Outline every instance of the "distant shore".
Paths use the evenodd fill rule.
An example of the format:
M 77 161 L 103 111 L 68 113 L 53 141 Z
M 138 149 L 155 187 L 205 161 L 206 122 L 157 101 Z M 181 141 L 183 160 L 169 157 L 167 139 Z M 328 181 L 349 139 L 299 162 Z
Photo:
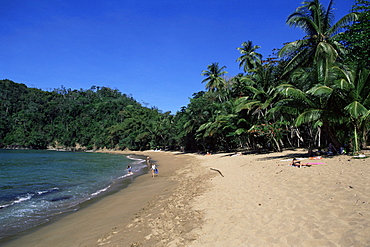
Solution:
M 279 153 L 238 155 L 232 154 L 197 155 L 174 152 L 111 152 L 118 154 L 135 154 L 149 156 L 156 161 L 159 169 L 159 175 L 153 178 L 148 174 L 138 177 L 132 185 L 87 207 L 3 246 L 370 246 L 370 195 L 368 191 L 370 172 L 370 159 L 354 159 L 350 156 L 342 155 L 326 157 L 316 160 L 302 159 L 303 163 L 312 163 L 309 167 L 296 168 L 288 165 L 293 157 L 304 157 L 308 150 L 296 150 Z

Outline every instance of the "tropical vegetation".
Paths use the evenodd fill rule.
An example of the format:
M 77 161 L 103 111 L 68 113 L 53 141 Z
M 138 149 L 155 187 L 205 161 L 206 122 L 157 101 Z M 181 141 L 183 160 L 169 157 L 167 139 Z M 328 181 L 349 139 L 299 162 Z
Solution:
M 354 154 L 367 147 L 370 135 L 370 91 L 369 44 L 370 2 L 363 0 L 356 0 L 351 11 L 334 23 L 334 0 L 329 1 L 327 8 L 318 0 L 306 0 L 287 19 L 287 24 L 302 30 L 304 35 L 301 39 L 287 43 L 266 60 L 257 51 L 260 47 L 251 41 L 243 42 L 237 50 L 242 54 L 236 61 L 242 71 L 237 75 L 226 78 L 226 67 L 214 61 L 200 74 L 204 76 L 205 90 L 193 94 L 188 105 L 180 109 L 176 114 L 142 106 L 132 97 L 110 88 L 94 86 L 86 90 L 73 90 L 64 88 L 45 91 L 25 86 L 6 79 L 0 81 L 0 146 L 5 147 L 92 149 L 109 148 L 139 150 L 161 148 L 190 151 L 202 151 L 270 150 L 280 151 L 284 148 L 306 147 L 310 149 L 327 147 L 331 142 L 337 149 L 345 147 Z

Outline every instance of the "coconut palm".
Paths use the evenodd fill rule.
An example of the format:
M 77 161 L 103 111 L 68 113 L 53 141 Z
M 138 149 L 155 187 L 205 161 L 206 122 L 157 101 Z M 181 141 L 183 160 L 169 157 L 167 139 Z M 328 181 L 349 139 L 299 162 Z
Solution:
M 282 84 L 275 89 L 289 99 L 295 99 L 288 102 L 285 98 L 280 105 L 285 106 L 285 109 L 291 109 L 284 102 L 295 106 L 298 110 L 294 125 L 299 126 L 305 123 L 311 123 L 313 128 L 320 134 L 321 126 L 332 142 L 338 148 L 341 144 L 338 134 L 346 132 L 348 135 L 348 129 L 345 125 L 353 127 L 354 141 L 354 150 L 358 150 L 358 139 L 361 143 L 365 138 L 368 127 L 367 125 L 369 117 L 370 101 L 370 78 L 369 71 L 362 69 L 353 70 L 340 68 L 335 66 L 325 73 L 329 75 L 327 80 L 317 78 L 320 74 L 313 70 L 311 73 L 302 74 L 301 78 L 296 78 L 296 80 L 314 80 L 318 83 L 312 85 L 307 91 L 307 87 L 299 88 L 299 83 L 295 85 L 289 84 Z M 358 132 L 362 132 L 362 137 L 358 137 Z M 319 82 L 326 82 L 325 84 Z
M 228 149 L 234 144 L 238 142 L 240 146 L 240 139 L 235 133 L 238 127 L 238 116 L 235 112 L 235 106 L 233 101 L 228 101 L 221 103 L 213 104 L 213 110 L 210 116 L 205 123 L 200 126 L 196 132 L 198 140 L 207 140 L 212 142 L 214 147 L 222 147 Z
M 253 73 L 246 75 L 242 80 L 245 85 L 244 87 L 245 95 L 235 100 L 235 111 L 240 114 L 247 111 L 247 115 L 245 119 L 255 124 L 250 130 L 239 128 L 235 132 L 240 134 L 249 133 L 249 136 L 258 136 L 257 141 L 261 141 L 272 144 L 274 149 L 280 151 L 282 146 L 278 143 L 280 138 L 275 139 L 269 137 L 273 137 L 276 133 L 277 128 L 273 127 L 269 123 L 269 121 L 276 122 L 275 114 L 269 114 L 268 116 L 269 111 L 278 100 L 279 95 L 275 91 L 276 86 L 281 83 L 278 79 L 278 72 L 273 63 L 266 63 L 268 64 L 261 65 L 257 68 L 253 69 Z M 256 126 L 265 126 L 267 123 L 271 128 L 266 129 L 266 134 L 256 135 L 253 128 L 259 128 Z M 270 142 L 273 139 L 275 141 Z
M 325 73 L 330 66 L 335 62 L 338 57 L 345 54 L 345 49 L 335 38 L 341 31 L 344 26 L 357 19 L 357 13 L 350 13 L 341 18 L 338 22 L 333 23 L 334 16 L 333 7 L 333 0 L 330 0 L 327 10 L 318 0 L 312 0 L 310 1 L 304 1 L 302 6 L 298 7 L 287 19 L 287 24 L 291 26 L 301 28 L 307 35 L 302 39 L 287 43 L 278 53 L 280 57 L 284 56 L 290 61 L 287 63 L 285 73 L 287 73 L 298 67 L 312 65 L 314 61 L 319 66 L 318 73 Z
M 241 97 L 246 95 L 247 91 L 246 90 L 247 85 L 248 87 L 247 80 L 248 82 L 248 77 L 245 76 L 241 73 L 238 74 L 230 79 L 231 89 L 231 96 L 234 97 Z
M 253 69 L 257 67 L 262 64 L 261 63 L 262 55 L 255 51 L 261 47 L 257 45 L 253 46 L 252 41 L 242 42 L 242 47 L 237 48 L 242 55 L 235 61 L 239 62 L 239 68 L 243 67 L 244 72 L 247 72 L 248 70 Z
M 223 70 L 227 67 L 225 66 L 224 66 L 220 68 L 218 63 L 211 63 L 213 64 L 207 66 L 208 70 L 203 70 L 201 75 L 206 77 L 202 82 L 202 83 L 207 82 L 206 87 L 207 90 L 212 91 L 218 91 L 224 88 L 226 84 L 224 79 L 223 76 L 228 72 L 224 71 Z
M 337 86 L 341 91 L 341 100 L 344 102 L 343 109 L 346 115 L 350 117 L 347 118 L 353 129 L 353 149 L 354 153 L 359 151 L 361 144 L 366 147 L 366 133 L 370 127 L 369 123 L 370 117 L 370 71 L 364 68 L 359 67 L 345 70 L 337 67 L 334 68 L 339 79 L 337 81 Z
M 246 97 L 240 97 L 237 101 L 237 113 L 245 109 L 252 111 L 252 115 L 256 115 L 259 119 L 265 117 L 268 110 L 272 105 L 276 97 L 275 88 L 278 82 L 276 79 L 276 75 L 274 72 L 274 66 L 270 64 L 266 64 L 254 70 L 253 74 L 248 75 L 242 80 L 247 84 L 244 90 L 250 92 Z

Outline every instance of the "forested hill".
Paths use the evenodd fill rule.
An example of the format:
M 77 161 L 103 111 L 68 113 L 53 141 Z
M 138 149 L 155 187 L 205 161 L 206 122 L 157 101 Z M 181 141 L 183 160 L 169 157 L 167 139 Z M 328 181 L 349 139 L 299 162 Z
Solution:
M 156 145 L 166 145 L 166 143 L 155 143 L 156 137 L 156 132 L 160 132 L 158 121 L 166 116 L 170 116 L 169 113 L 162 113 L 155 108 L 151 109 L 144 107 L 132 98 L 116 90 L 105 87 L 93 87 L 87 90 L 56 89 L 51 92 L 33 88 L 29 88 L 25 85 L 16 83 L 10 80 L 0 80 L 0 147 L 28 148 L 43 149 L 49 147 L 74 149 L 81 146 L 85 149 L 109 148 L 136 149 L 151 148 L 149 144 Z

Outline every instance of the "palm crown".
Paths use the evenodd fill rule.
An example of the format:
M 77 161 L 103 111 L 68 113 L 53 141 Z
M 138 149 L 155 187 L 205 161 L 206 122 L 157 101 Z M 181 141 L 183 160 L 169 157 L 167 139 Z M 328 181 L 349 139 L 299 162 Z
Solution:
M 206 87 L 209 91 L 216 91 L 221 89 L 225 87 L 225 81 L 223 77 L 222 76 L 228 72 L 224 71 L 223 71 L 226 67 L 227 66 L 219 67 L 218 63 L 211 63 L 213 64 L 207 66 L 208 70 L 203 70 L 201 75 L 206 76 L 206 77 L 202 82 L 202 83 L 207 82 Z
M 335 40 L 336 35 L 342 30 L 343 26 L 357 19 L 357 15 L 354 13 L 350 13 L 341 18 L 338 22 L 334 23 L 333 0 L 330 1 L 327 9 L 321 4 L 319 0 L 312 0 L 310 1 L 304 1 L 302 6 L 298 7 L 295 12 L 290 15 L 287 20 L 288 25 L 301 28 L 307 35 L 302 39 L 288 43 L 279 51 L 279 56 L 286 56 L 291 59 L 286 66 L 286 73 L 300 66 L 304 66 L 312 64 L 314 61 L 318 65 L 326 67 L 333 63 L 337 58 L 339 56 L 345 53 L 343 46 Z
M 239 62 L 239 68 L 243 67 L 244 72 L 248 72 L 247 71 L 255 68 L 262 63 L 261 62 L 262 55 L 256 52 L 256 50 L 261 47 L 256 45 L 254 47 L 251 40 L 247 42 L 243 42 L 241 47 L 237 48 L 242 55 L 235 61 Z

